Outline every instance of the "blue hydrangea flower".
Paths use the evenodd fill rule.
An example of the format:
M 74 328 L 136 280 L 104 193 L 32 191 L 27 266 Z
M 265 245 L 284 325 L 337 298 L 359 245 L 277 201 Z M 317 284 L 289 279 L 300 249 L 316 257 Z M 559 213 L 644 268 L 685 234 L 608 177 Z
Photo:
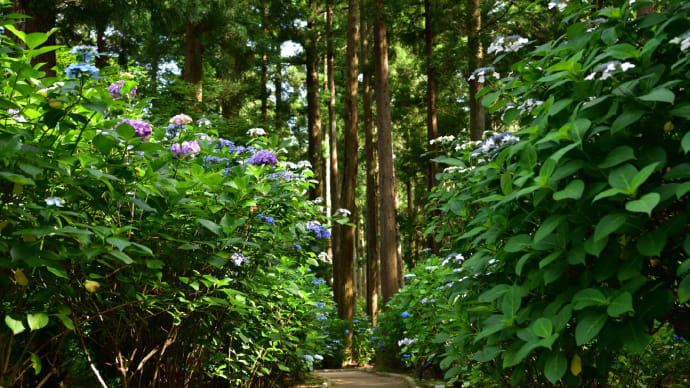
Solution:
M 405 311 L 401 313 L 401 317 L 406 318 L 411 316 L 411 314 L 410 314 L 406 311 Z
M 96 46 L 84 45 L 78 45 L 73 47 L 69 53 L 82 55 L 85 62 L 90 62 L 93 57 L 98 54 Z
M 261 214 L 258 214 L 257 217 L 258 218 L 266 223 L 271 225 L 275 225 L 275 220 L 274 218 L 269 216 L 265 216 Z
M 316 307 L 320 307 L 321 308 L 325 307 L 325 303 L 321 302 L 316 302 L 315 305 Z
M 306 361 L 311 362 L 315 361 L 314 360 L 314 358 L 310 355 L 303 355 L 303 357 Z
M 327 227 L 321 225 L 315 222 L 309 221 L 308 221 L 306 225 L 306 229 L 309 230 L 314 231 L 316 235 L 316 238 L 321 239 L 327 239 L 331 236 L 330 232 L 327 228 Z
M 332 342 L 336 344 L 340 344 L 340 340 L 336 339 L 332 340 Z
M 311 283 L 315 285 L 322 284 L 320 283 L 325 283 L 325 280 L 321 279 L 316 279 L 311 282 Z
M 401 356 L 405 358 L 410 358 L 411 356 L 412 355 L 406 353 Z
M 325 315 L 321 315 L 319 316 L 315 319 L 319 321 L 324 320 L 328 320 L 328 316 L 327 318 Z
M 85 63 L 73 63 L 68 66 L 65 70 L 66 75 L 71 79 L 81 77 L 82 75 L 91 74 L 94 78 L 98 76 L 99 69 L 91 64 Z

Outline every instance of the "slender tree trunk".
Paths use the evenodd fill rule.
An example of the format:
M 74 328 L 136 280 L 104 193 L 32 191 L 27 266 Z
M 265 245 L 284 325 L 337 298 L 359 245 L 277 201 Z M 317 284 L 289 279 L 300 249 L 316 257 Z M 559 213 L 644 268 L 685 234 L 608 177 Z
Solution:
M 483 59 L 483 51 L 480 37 L 481 23 L 481 13 L 480 0 L 467 0 L 470 12 L 468 31 L 469 65 L 469 73 L 480 67 Z M 469 81 L 470 115 L 470 136 L 472 140 L 481 140 L 483 132 L 485 131 L 485 109 L 481 103 L 481 99 L 477 99 L 476 96 L 483 86 L 476 78 Z
M 200 109 L 199 105 L 202 101 L 203 95 L 202 81 L 203 77 L 202 48 L 201 36 L 198 30 L 199 25 L 191 22 L 188 19 L 186 23 L 185 46 L 185 63 L 182 77 L 184 81 L 193 85 L 195 90 L 194 93 L 195 109 Z
M 263 128 L 268 128 L 268 100 L 269 94 L 267 86 L 268 80 L 268 44 L 263 45 L 263 51 L 261 59 L 261 105 L 260 118 Z M 269 40 L 268 21 L 268 9 L 266 5 L 262 9 L 262 27 L 265 39 Z
M 359 13 L 358 0 L 349 0 L 347 32 L 345 99 L 344 161 L 342 191 L 340 197 L 341 207 L 350 211 L 350 224 L 356 223 L 355 196 L 357 173 L 358 145 L 358 72 L 359 28 Z M 340 318 L 349 321 L 353 319 L 355 302 L 353 284 L 353 261 L 355 257 L 355 227 L 350 225 L 340 225 L 341 236 L 339 268 L 342 281 L 342 300 L 338 307 Z M 352 330 L 349 331 L 347 350 L 351 356 Z
M 97 26 L 97 48 L 99 53 L 103 53 L 107 52 L 105 37 L 105 26 Z M 98 68 L 102 68 L 106 66 L 109 58 L 105 55 L 97 55 L 95 64 Z
M 318 182 L 310 189 L 310 199 L 315 199 L 318 197 L 323 197 L 322 144 L 321 113 L 320 109 L 318 61 L 319 56 L 318 51 L 318 40 L 315 23 L 313 16 L 308 23 L 308 29 L 311 35 L 308 40 L 306 49 L 307 85 L 308 123 L 308 135 L 309 139 L 308 150 L 308 155 L 314 175 L 314 179 Z M 311 7 L 315 9 L 315 4 L 311 2 Z M 313 13 L 317 11 L 312 9 Z
M 330 185 L 329 189 L 331 214 L 335 213 L 339 207 L 339 193 L 338 191 L 340 186 L 338 164 L 337 133 L 335 107 L 336 100 L 335 99 L 334 62 L 334 52 L 332 27 L 333 23 L 333 10 L 330 1 L 328 2 L 326 15 L 327 47 L 327 81 L 329 92 L 329 103 L 328 108 L 329 122 L 328 133 L 329 131 L 330 177 Z M 335 223 L 333 227 L 331 246 L 333 257 L 339 257 L 339 237 L 340 235 L 339 224 Z
M 374 141 L 374 133 L 372 103 L 372 93 L 371 84 L 372 70 L 369 63 L 370 51 L 369 41 L 371 34 L 371 27 L 365 15 L 367 14 L 363 5 L 361 14 L 361 64 L 363 76 L 363 86 L 362 90 L 366 156 L 366 248 L 366 259 L 367 313 L 374 327 L 377 322 L 379 291 L 379 255 L 378 232 L 378 201 L 377 197 L 378 185 L 376 166 L 376 153 Z M 363 4 L 368 2 L 364 0 Z
M 282 65 L 280 61 L 277 61 L 276 66 L 276 71 L 274 80 L 275 90 L 275 128 L 276 134 L 280 134 L 282 127 L 283 122 L 282 113 L 283 106 L 282 97 Z
M 376 19 L 374 23 L 376 87 L 376 98 L 378 133 L 378 149 L 380 196 L 381 248 L 380 254 L 381 272 L 382 297 L 384 305 L 397 292 L 399 284 L 398 274 L 397 245 L 396 196 L 396 186 L 392 147 L 392 129 L 388 72 L 388 63 L 384 0 L 376 0 Z
M 430 0 L 424 0 L 425 18 L 425 45 L 427 72 L 427 93 L 426 97 L 427 107 L 427 138 L 431 153 L 430 159 L 436 157 L 438 148 L 436 144 L 431 144 L 431 140 L 438 137 L 436 97 L 436 84 L 435 69 L 433 61 L 433 56 L 434 34 L 432 30 L 432 6 Z M 435 176 L 439 170 L 438 162 L 429 161 L 427 182 L 429 191 L 439 183 Z M 435 254 L 438 254 L 440 248 L 433 235 L 429 235 L 428 240 L 429 246 Z M 438 214 L 437 212 L 430 215 L 432 217 Z

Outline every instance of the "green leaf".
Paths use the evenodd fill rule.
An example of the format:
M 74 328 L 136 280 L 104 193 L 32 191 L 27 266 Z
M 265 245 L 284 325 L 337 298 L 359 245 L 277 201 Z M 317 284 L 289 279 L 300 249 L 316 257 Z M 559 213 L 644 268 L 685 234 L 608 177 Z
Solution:
M 30 178 L 26 177 L 22 175 L 6 172 L 0 172 L 0 178 L 2 178 L 14 183 L 16 183 L 24 185 L 35 185 L 35 182 Z
M 27 314 L 27 318 L 29 326 L 32 331 L 38 330 L 46 326 L 49 322 L 49 317 L 46 313 L 41 312 L 34 314 Z
M 121 251 L 113 249 L 113 250 L 108 251 L 109 254 L 119 260 L 126 264 L 131 264 L 134 262 L 128 255 Z
M 551 352 L 547 358 L 544 367 L 544 373 L 547 378 L 552 384 L 556 385 L 557 381 L 561 379 L 564 375 L 567 369 L 568 362 L 566 357 L 564 356 L 562 352 Z
M 683 275 L 685 273 L 689 270 L 690 270 L 690 259 L 686 259 L 678 268 L 676 272 L 676 275 L 679 276 Z
M 672 104 L 674 103 L 675 97 L 674 93 L 668 89 L 659 87 L 653 90 L 649 93 L 645 95 L 639 97 L 640 100 L 654 102 L 664 102 Z
M 638 58 L 640 55 L 639 51 L 633 45 L 626 43 L 618 44 L 610 47 L 605 50 L 605 54 L 607 54 L 612 57 L 619 60 L 623 60 L 631 58 Z
M 680 283 L 678 287 L 678 299 L 679 303 L 683 303 L 687 302 L 690 298 L 690 275 L 687 275 Z
M 607 237 L 612 233 L 616 232 L 620 227 L 624 225 L 627 219 L 627 215 L 623 213 L 614 213 L 606 216 L 601 219 L 595 228 L 594 237 L 595 242 L 603 239 Z
M 222 231 L 222 228 L 214 222 L 209 220 L 203 219 L 198 219 L 197 221 L 203 226 L 209 230 L 210 231 L 217 235 L 220 235 Z
M 538 319 L 533 323 L 532 327 L 533 333 L 540 337 L 545 338 L 550 337 L 553 331 L 553 327 L 552 322 L 550 319 L 542 317 Z
M 598 166 L 601 168 L 608 168 L 613 167 L 622 163 L 629 160 L 634 160 L 635 158 L 634 150 L 628 146 L 619 146 L 608 153 L 606 157 L 603 162 Z
M 522 270 L 524 266 L 531 256 L 531 255 L 532 254 L 528 253 L 522 256 L 518 261 L 516 265 L 515 271 L 518 276 L 520 276 L 522 272 Z
M 583 181 L 578 179 L 571 182 L 562 190 L 558 191 L 553 194 L 553 200 L 559 201 L 565 199 L 573 199 L 577 200 L 580 199 L 583 193 L 585 185 Z
M 25 42 L 29 49 L 33 49 L 46 42 L 50 35 L 49 33 L 35 32 L 25 35 Z
M 687 103 L 681 103 L 674 106 L 674 108 L 669 111 L 671 115 L 688 119 L 690 119 L 690 102 L 685 102 Z
M 639 200 L 631 201 L 626 204 L 626 210 L 633 212 L 637 212 L 646 213 L 651 217 L 651 213 L 655 206 L 659 203 L 660 199 L 660 195 L 657 193 L 648 193 L 640 198 Z
M 655 170 L 659 164 L 659 162 L 655 162 L 646 166 L 635 175 L 632 180 L 630 189 L 628 191 L 629 194 L 634 194 L 639 187 L 644 183 Z
M 682 163 L 673 167 L 669 172 L 664 175 L 664 179 L 669 180 L 682 179 L 686 179 L 690 178 L 690 163 Z
M 32 366 L 35 372 L 35 375 L 37 375 L 41 372 L 42 368 L 42 363 L 40 358 L 37 354 L 33 353 L 31 353 L 31 358 Z
M 578 310 L 592 306 L 603 306 L 608 304 L 608 300 L 600 290 L 593 288 L 588 288 L 579 291 L 572 297 L 573 309 Z
M 21 332 L 25 331 L 25 327 L 22 322 L 23 321 L 17 320 L 6 314 L 5 318 L 5 322 L 6 324 L 11 330 L 14 335 L 20 334 Z
M 485 303 L 490 302 L 502 296 L 509 290 L 511 286 L 506 284 L 499 284 L 481 294 L 478 298 L 479 302 Z
M 640 354 L 646 347 L 651 339 L 647 334 L 646 325 L 640 321 L 636 320 L 626 322 L 619 330 L 619 337 L 626 349 L 635 354 Z
M 461 167 L 465 167 L 466 165 L 462 160 L 446 156 L 440 156 L 433 159 L 431 160 L 440 163 L 447 164 L 453 166 Z
M 611 127 L 611 133 L 614 134 L 634 123 L 635 123 L 641 118 L 645 111 L 634 109 L 624 110 L 614 121 Z
M 114 246 L 120 250 L 123 251 L 132 244 L 130 241 L 121 238 L 115 237 L 111 237 L 106 239 L 107 240 L 105 241 Z
M 83 107 L 88 110 L 94 111 L 100 113 L 104 115 L 107 108 L 107 104 L 99 102 L 87 102 L 82 104 L 82 108 Z
M 639 238 L 637 242 L 637 248 L 640 253 L 645 256 L 655 257 L 660 256 L 662 251 L 665 246 L 667 241 L 667 237 L 665 233 L 660 228 L 655 230 L 647 233 Z
M 564 218 L 564 216 L 555 214 L 548 217 L 541 225 L 535 234 L 534 239 L 534 244 L 540 241 L 553 232 L 557 228 Z
M 502 311 L 508 319 L 512 319 L 520 308 L 522 297 L 522 290 L 520 286 L 514 285 L 505 293 L 502 302 Z
M 48 266 L 45 268 L 54 275 L 61 278 L 68 279 L 69 279 L 69 275 L 67 273 L 64 269 Z
M 687 132 L 683 137 L 681 141 L 681 147 L 686 155 L 690 150 L 690 132 Z
M 512 253 L 513 252 L 517 252 L 526 248 L 531 245 L 531 240 L 528 234 L 521 234 L 512 237 L 506 244 L 504 247 L 504 251 Z
M 605 325 L 608 318 L 607 314 L 588 314 L 579 320 L 575 330 L 576 344 L 580 346 L 590 342 L 594 338 L 595 338 Z
M 611 303 L 608 307 L 607 310 L 608 315 L 612 317 L 617 317 L 627 312 L 634 312 L 633 306 L 632 295 L 627 291 L 618 295 Z
M 612 187 L 622 191 L 627 191 L 631 189 L 633 179 L 639 171 L 631 164 L 625 164 L 619 167 L 618 167 L 610 172 L 608 177 L 608 181 L 611 186 Z
M 56 314 L 55 316 L 62 322 L 65 327 L 71 330 L 73 330 L 76 328 L 75 327 L 71 319 L 71 318 L 64 314 Z
M 126 139 L 130 139 L 130 138 L 134 137 L 135 133 L 136 133 L 134 128 L 129 124 L 125 123 L 122 123 L 117 126 L 116 132 L 122 137 Z
M 487 362 L 493 360 L 504 350 L 500 348 L 495 346 L 487 346 L 478 352 L 474 354 L 473 360 L 480 362 Z

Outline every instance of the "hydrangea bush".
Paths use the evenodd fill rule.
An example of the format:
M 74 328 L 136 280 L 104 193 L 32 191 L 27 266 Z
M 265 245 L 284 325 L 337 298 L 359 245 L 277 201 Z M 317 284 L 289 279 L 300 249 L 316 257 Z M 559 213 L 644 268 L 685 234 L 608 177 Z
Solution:
M 0 386 L 96 386 L 99 381 L 108 386 L 202 386 L 221 383 L 231 386 L 271 384 L 308 370 L 323 358 L 336 355 L 328 349 L 334 339 L 323 335 L 319 317 L 335 314 L 332 306 L 324 312 L 316 305 L 332 299 L 324 286 L 311 283 L 326 273 L 328 264 L 320 253 L 327 247 L 328 230 L 322 207 L 305 199 L 308 180 L 275 177 L 309 175 L 279 159 L 269 150 L 280 148 L 277 139 L 259 138 L 246 148 L 218 138 L 212 122 L 181 114 L 169 120 L 176 128 L 172 137 L 166 127 L 148 123 L 169 121 L 144 117 L 143 110 L 147 103 L 135 94 L 137 81 L 126 75 L 98 78 L 85 64 L 93 59 L 93 49 L 74 50 L 85 61 L 64 79 L 47 79 L 30 65 L 38 35 L 33 35 L 26 50 L 2 36 L 0 55 L 6 75 L 0 82 L 0 121 L 0 291 L 3 297 L 0 303 Z M 317 236 L 306 224 L 320 225 Z
M 667 1 L 654 3 L 658 12 L 638 18 L 635 10 L 652 3 L 637 1 L 604 8 L 577 2 L 552 2 L 566 13 L 567 34 L 552 42 L 531 44 L 532 50 L 511 67 L 513 72 L 480 93 L 490 113 L 503 112 L 504 127 L 515 132 L 494 137 L 479 145 L 459 146 L 453 157 L 441 157 L 437 161 L 451 165 L 442 174 L 442 182 L 432 199 L 442 215 L 430 229 L 451 243 L 445 248 L 462 254 L 467 258 L 449 280 L 455 281 L 448 295 L 456 310 L 444 318 L 456 320 L 440 339 L 450 339 L 441 363 L 449 380 L 470 379 L 468 364 L 495 371 L 495 383 L 519 385 L 539 382 L 577 386 L 612 383 L 625 377 L 624 362 L 646 352 L 661 326 L 686 339 L 690 333 L 690 236 L 688 229 L 690 170 L 686 155 L 690 152 L 690 99 L 688 95 L 690 60 L 685 42 L 690 6 L 687 2 Z M 668 373 L 667 380 L 687 384 L 687 367 Z M 529 109 L 518 109 L 532 99 Z

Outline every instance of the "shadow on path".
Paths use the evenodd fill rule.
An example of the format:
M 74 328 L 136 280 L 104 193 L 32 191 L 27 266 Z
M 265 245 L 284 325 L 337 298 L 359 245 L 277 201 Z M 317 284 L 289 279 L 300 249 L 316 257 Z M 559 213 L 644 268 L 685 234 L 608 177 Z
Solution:
M 373 369 L 347 369 L 325 370 L 317 370 L 313 372 L 314 374 L 327 379 L 332 387 L 352 388 L 359 387 L 394 388 L 407 388 L 410 386 L 404 378 L 392 376 L 384 376 L 373 373 Z

